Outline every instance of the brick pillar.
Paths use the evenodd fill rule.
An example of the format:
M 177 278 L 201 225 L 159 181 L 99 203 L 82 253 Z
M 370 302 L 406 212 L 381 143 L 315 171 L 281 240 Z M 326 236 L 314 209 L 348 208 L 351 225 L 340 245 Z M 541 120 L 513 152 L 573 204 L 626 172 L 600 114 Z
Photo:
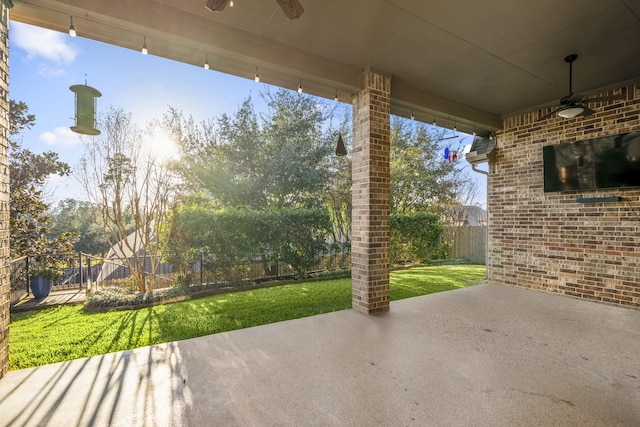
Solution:
M 390 167 L 390 97 L 391 75 L 367 68 L 364 73 L 364 90 L 355 96 L 353 102 L 353 122 L 352 213 L 352 305 L 354 309 L 368 314 L 389 311 L 389 265 Z
M 9 106 L 8 83 L 8 55 L 9 43 L 8 38 L 9 8 L 13 6 L 10 0 L 0 0 L 0 379 L 8 372 L 8 340 L 10 313 L 9 309 L 10 301 L 10 286 L 9 217 L 9 186 L 8 153 Z

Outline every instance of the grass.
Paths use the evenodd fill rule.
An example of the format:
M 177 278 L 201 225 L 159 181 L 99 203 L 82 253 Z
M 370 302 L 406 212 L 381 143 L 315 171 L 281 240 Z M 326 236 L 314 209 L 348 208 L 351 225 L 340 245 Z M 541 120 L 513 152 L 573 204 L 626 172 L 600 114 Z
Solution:
M 243 292 L 222 294 L 176 303 L 134 310 L 100 313 L 89 313 L 81 306 L 65 306 L 11 315 L 9 342 L 10 370 L 20 369 L 161 343 L 179 340 L 351 308 L 351 279 L 330 280 L 286 285 Z M 396 300 L 469 286 L 478 282 L 485 274 L 485 267 L 476 265 L 420 267 L 392 272 L 390 276 L 391 299 Z

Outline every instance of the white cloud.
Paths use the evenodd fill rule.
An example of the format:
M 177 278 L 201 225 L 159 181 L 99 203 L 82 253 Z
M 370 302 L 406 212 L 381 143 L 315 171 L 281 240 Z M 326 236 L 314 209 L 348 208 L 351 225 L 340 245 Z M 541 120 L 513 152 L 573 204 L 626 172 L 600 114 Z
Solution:
M 12 22 L 12 32 L 11 36 L 17 47 L 26 51 L 29 59 L 41 58 L 61 64 L 67 64 L 72 62 L 78 54 L 77 50 L 67 43 L 65 34 L 41 28 L 14 22 Z
M 50 146 L 66 147 L 70 147 L 81 144 L 82 141 L 79 135 L 73 132 L 70 128 L 64 127 L 57 127 L 52 131 L 48 131 L 40 135 L 39 139 L 47 145 Z
M 51 67 L 43 63 L 42 63 L 37 66 L 38 74 L 45 79 L 49 79 L 58 77 L 62 77 L 68 75 L 67 71 L 60 67 Z

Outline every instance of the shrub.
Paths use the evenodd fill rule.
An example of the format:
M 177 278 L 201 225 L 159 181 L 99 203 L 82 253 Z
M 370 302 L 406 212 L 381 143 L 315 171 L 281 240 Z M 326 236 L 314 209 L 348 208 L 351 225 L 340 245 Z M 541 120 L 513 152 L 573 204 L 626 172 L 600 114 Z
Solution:
M 425 262 L 432 259 L 439 247 L 444 229 L 438 216 L 434 214 L 425 212 L 415 212 L 404 214 L 392 214 L 390 220 L 390 252 L 391 262 L 396 263 L 400 261 L 414 261 Z

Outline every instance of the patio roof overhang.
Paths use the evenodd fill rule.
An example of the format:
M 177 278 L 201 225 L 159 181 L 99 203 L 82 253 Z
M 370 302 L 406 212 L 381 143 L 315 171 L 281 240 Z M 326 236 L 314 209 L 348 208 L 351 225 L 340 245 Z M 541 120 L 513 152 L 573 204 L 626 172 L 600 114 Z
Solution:
M 640 77 L 640 0 L 541 0 L 523 3 L 501 0 L 459 0 L 443 2 L 408 0 L 300 0 L 305 10 L 300 19 L 288 21 L 274 0 L 236 0 L 236 6 L 218 14 L 205 9 L 206 0 L 15 0 L 10 16 L 14 20 L 63 32 L 68 31 L 71 15 L 79 36 L 139 51 L 146 36 L 150 54 L 202 67 L 206 53 L 212 69 L 253 80 L 257 66 L 261 81 L 294 90 L 302 81 L 305 92 L 333 99 L 337 91 L 340 101 L 351 102 L 351 95 L 361 91 L 363 70 L 369 67 L 392 74 L 391 113 L 407 117 L 413 112 L 416 119 L 430 123 L 435 119 L 440 125 L 468 132 L 488 133 L 500 128 L 502 118 L 524 110 L 553 105 L 568 92 L 568 69 L 563 57 L 575 52 L 580 56 L 574 65 L 573 89 L 576 93 L 587 94 Z

